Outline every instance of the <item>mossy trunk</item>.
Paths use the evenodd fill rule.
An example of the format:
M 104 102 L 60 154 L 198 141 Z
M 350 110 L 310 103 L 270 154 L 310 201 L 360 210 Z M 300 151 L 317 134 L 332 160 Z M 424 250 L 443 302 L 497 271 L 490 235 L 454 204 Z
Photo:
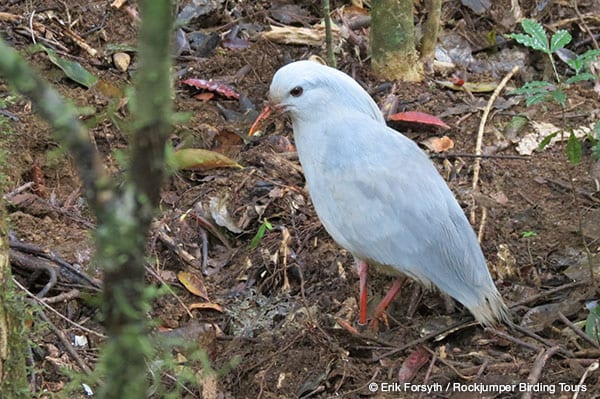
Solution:
M 10 269 L 7 218 L 3 203 L 0 198 L 0 398 L 30 398 L 31 396 L 27 380 L 26 364 L 27 342 L 22 318 L 25 313 L 23 309 L 23 299 L 18 297 L 19 293 L 15 292 Z
M 370 37 L 372 64 L 373 70 L 379 77 L 389 80 L 418 81 L 422 79 L 422 67 L 416 50 L 415 39 L 415 31 L 413 19 L 413 0 L 372 0 L 372 19 Z

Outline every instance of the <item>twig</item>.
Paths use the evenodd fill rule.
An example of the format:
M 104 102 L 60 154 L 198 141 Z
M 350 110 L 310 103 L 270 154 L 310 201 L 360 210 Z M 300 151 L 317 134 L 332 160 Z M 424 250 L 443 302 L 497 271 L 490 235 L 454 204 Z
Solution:
M 493 104 L 512 76 L 520 69 L 516 65 L 501 81 L 494 91 L 485 108 L 480 123 L 476 142 L 475 151 L 475 155 L 480 155 L 482 151 L 483 134 L 486 122 Z M 473 176 L 472 191 L 475 192 L 478 187 L 478 182 L 480 170 L 480 159 L 476 158 L 473 168 Z M 472 225 L 475 223 L 475 207 L 472 207 L 470 216 Z
M 589 373 L 596 370 L 600 367 L 600 363 L 597 361 L 593 362 L 595 363 L 590 364 L 584 373 L 579 381 L 578 386 L 582 386 Z M 580 390 L 576 389 L 572 399 L 577 399 L 579 391 Z
M 198 269 L 200 265 L 197 259 L 192 255 L 176 243 L 174 239 L 167 234 L 166 230 L 164 227 L 157 229 L 157 236 L 161 242 L 162 242 L 171 250 L 182 260 L 194 268 Z
M 562 312 L 558 312 L 558 315 L 561 321 L 566 325 L 581 338 L 592 345 L 593 346 L 597 349 L 600 349 L 600 344 L 589 336 L 568 319 Z
M 457 323 L 453 325 L 431 333 L 410 342 L 397 348 L 387 352 L 372 359 L 371 362 L 374 363 L 378 362 L 382 359 L 390 356 L 394 354 L 405 350 L 412 347 L 420 344 L 429 340 L 430 339 L 435 338 L 441 335 L 449 332 L 453 332 L 478 324 L 477 322 L 471 320 L 469 321 Z
M 585 281 L 580 281 L 576 282 L 570 283 L 545 291 L 541 292 L 532 296 L 523 299 L 523 300 L 515 302 L 510 304 L 509 308 L 513 309 L 519 306 L 527 304 L 536 301 L 541 298 L 547 297 L 558 292 L 568 289 L 578 287 L 582 285 L 585 285 Z
M 35 184 L 32 182 L 28 182 L 16 188 L 3 196 L 4 200 L 9 200 L 16 195 L 31 188 Z
M 600 49 L 599 45 L 594 35 L 588 26 L 583 16 L 580 12 L 578 8 L 578 0 L 573 0 L 573 7 L 579 19 L 581 24 L 593 43 L 594 47 L 596 50 Z
M 515 324 L 512 327 L 518 331 L 544 344 L 549 348 L 555 346 L 554 343 L 542 337 L 530 330 L 519 325 Z M 570 358 L 574 357 L 574 354 L 569 350 L 559 347 L 558 351 L 561 355 L 565 357 Z
M 466 158 L 499 159 L 524 160 L 530 160 L 531 158 L 527 156 L 513 155 L 505 155 L 483 154 L 456 153 L 437 153 L 435 154 L 430 154 L 429 157 L 432 158 L 440 158 L 444 159 L 449 158 Z
M 517 344 L 523 347 L 532 351 L 539 352 L 543 349 L 538 346 L 533 344 L 531 344 L 526 342 L 522 340 L 512 336 L 504 332 L 489 327 L 484 330 L 493 334 L 501 337 L 507 340 Z
M 531 371 L 527 379 L 528 384 L 534 385 L 538 382 L 542 372 L 542 370 L 549 358 L 553 356 L 557 352 L 560 350 L 560 346 L 554 346 L 539 353 L 535 360 Z M 528 391 L 522 394 L 521 399 L 532 399 L 533 392 L 528 390 Z
M 13 277 L 14 284 L 24 291 L 29 297 L 33 299 L 44 307 L 48 309 L 54 313 L 67 322 L 71 324 L 84 331 L 102 338 L 107 338 L 106 336 L 93 330 L 87 328 L 78 323 L 71 320 L 47 304 L 41 299 L 37 297 L 25 287 L 21 284 Z
M 43 298 L 43 301 L 48 304 L 63 302 L 74 299 L 79 298 L 81 295 L 81 291 L 77 289 L 73 289 L 71 290 L 63 293 L 52 297 Z
M 485 232 L 485 227 L 487 220 L 487 208 L 483 206 L 482 211 L 480 223 L 480 226 L 478 230 L 478 240 L 481 245 L 481 243 L 483 238 L 484 230 Z
M 41 319 L 44 320 L 53 332 L 56 335 L 72 358 L 76 361 L 80 368 L 87 374 L 92 373 L 90 368 L 79 355 L 68 339 L 61 330 L 56 327 L 50 320 L 43 311 L 39 311 L 38 313 Z
M 451 369 L 456 375 L 462 379 L 467 380 L 471 380 L 475 377 L 473 376 L 469 376 L 465 375 L 457 370 L 457 368 L 448 361 L 442 357 L 438 357 L 437 360 Z M 423 347 L 424 349 L 433 355 L 435 355 L 435 353 L 430 349 L 426 347 Z

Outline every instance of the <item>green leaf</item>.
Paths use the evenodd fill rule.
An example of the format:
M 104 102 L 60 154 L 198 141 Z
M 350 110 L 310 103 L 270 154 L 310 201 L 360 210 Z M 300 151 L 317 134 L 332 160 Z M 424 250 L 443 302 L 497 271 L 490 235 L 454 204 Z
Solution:
M 578 58 L 567 60 L 566 62 L 575 72 L 577 75 L 580 72 L 584 65 L 583 59 L 582 59 L 581 56 L 577 57 Z
M 521 233 L 521 236 L 524 238 L 528 238 L 537 236 L 537 233 L 534 231 L 525 231 Z
M 529 95 L 541 93 L 545 94 L 555 87 L 552 83 L 544 81 L 531 81 L 526 83 L 521 87 L 517 89 L 512 90 L 507 94 L 514 95 Z
M 564 30 L 560 30 L 552 35 L 550 42 L 550 52 L 553 53 L 562 48 L 566 46 L 572 39 L 572 37 L 568 31 Z
M 555 102 L 564 106 L 566 102 L 566 93 L 559 88 L 549 92 L 550 99 Z
M 583 81 L 590 81 L 595 79 L 594 75 L 588 72 L 583 72 L 571 77 L 565 81 L 567 84 L 571 84 Z
M 567 63 L 571 68 L 575 70 L 576 74 L 578 74 L 585 68 L 589 68 L 590 62 L 594 60 L 598 56 L 600 55 L 600 50 L 594 50 L 589 50 L 572 60 L 568 60 Z
M 527 107 L 541 103 L 546 102 L 548 98 L 548 94 L 547 92 L 545 93 L 540 93 L 529 96 L 526 100 L 526 105 Z
M 582 151 L 581 144 L 573 132 L 571 132 L 567 144 L 567 157 L 571 164 L 576 165 L 581 162 L 582 155 Z
M 41 47 L 47 54 L 51 62 L 60 68 L 68 78 L 88 88 L 92 87 L 97 81 L 99 79 L 84 68 L 79 63 L 59 57 L 52 49 L 42 46 Z
M 257 248 L 260 242 L 264 236 L 267 230 L 272 230 L 273 228 L 272 224 L 266 219 L 264 219 L 264 220 L 259 228 L 257 232 L 251 241 L 249 248 L 251 250 Z
M 600 343 L 600 306 L 597 306 L 591 310 L 586 321 L 585 328 L 585 333 L 590 337 Z
M 521 23 L 523 30 L 529 35 L 521 34 L 511 34 L 509 36 L 518 42 L 533 49 L 541 51 L 547 54 L 550 54 L 550 50 L 546 33 L 541 24 L 531 19 L 524 19 Z
M 543 150 L 550 142 L 550 141 L 560 133 L 560 131 L 556 131 L 556 132 L 550 134 L 543 139 L 538 146 L 539 151 L 540 150 Z

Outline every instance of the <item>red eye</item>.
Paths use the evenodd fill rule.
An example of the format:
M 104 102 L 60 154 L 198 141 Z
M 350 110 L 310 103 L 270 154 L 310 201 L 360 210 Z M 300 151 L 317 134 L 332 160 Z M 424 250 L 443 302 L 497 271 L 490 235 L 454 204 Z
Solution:
M 302 95 L 303 91 L 303 88 L 299 86 L 297 86 L 290 90 L 290 95 L 294 97 L 298 97 Z

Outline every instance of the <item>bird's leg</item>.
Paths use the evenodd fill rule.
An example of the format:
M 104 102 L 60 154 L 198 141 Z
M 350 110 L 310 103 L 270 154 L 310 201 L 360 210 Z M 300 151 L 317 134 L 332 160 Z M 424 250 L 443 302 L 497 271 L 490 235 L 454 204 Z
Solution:
M 363 325 L 363 326 L 367 324 L 367 277 L 368 265 L 365 261 L 357 260 L 357 264 L 356 266 L 359 277 L 359 325 Z
M 385 311 L 405 283 L 407 279 L 403 277 L 401 277 L 394 280 L 393 284 L 385 296 L 378 305 L 375 311 L 374 317 L 368 327 L 373 330 L 377 330 L 378 322 L 379 318 L 385 315 Z

